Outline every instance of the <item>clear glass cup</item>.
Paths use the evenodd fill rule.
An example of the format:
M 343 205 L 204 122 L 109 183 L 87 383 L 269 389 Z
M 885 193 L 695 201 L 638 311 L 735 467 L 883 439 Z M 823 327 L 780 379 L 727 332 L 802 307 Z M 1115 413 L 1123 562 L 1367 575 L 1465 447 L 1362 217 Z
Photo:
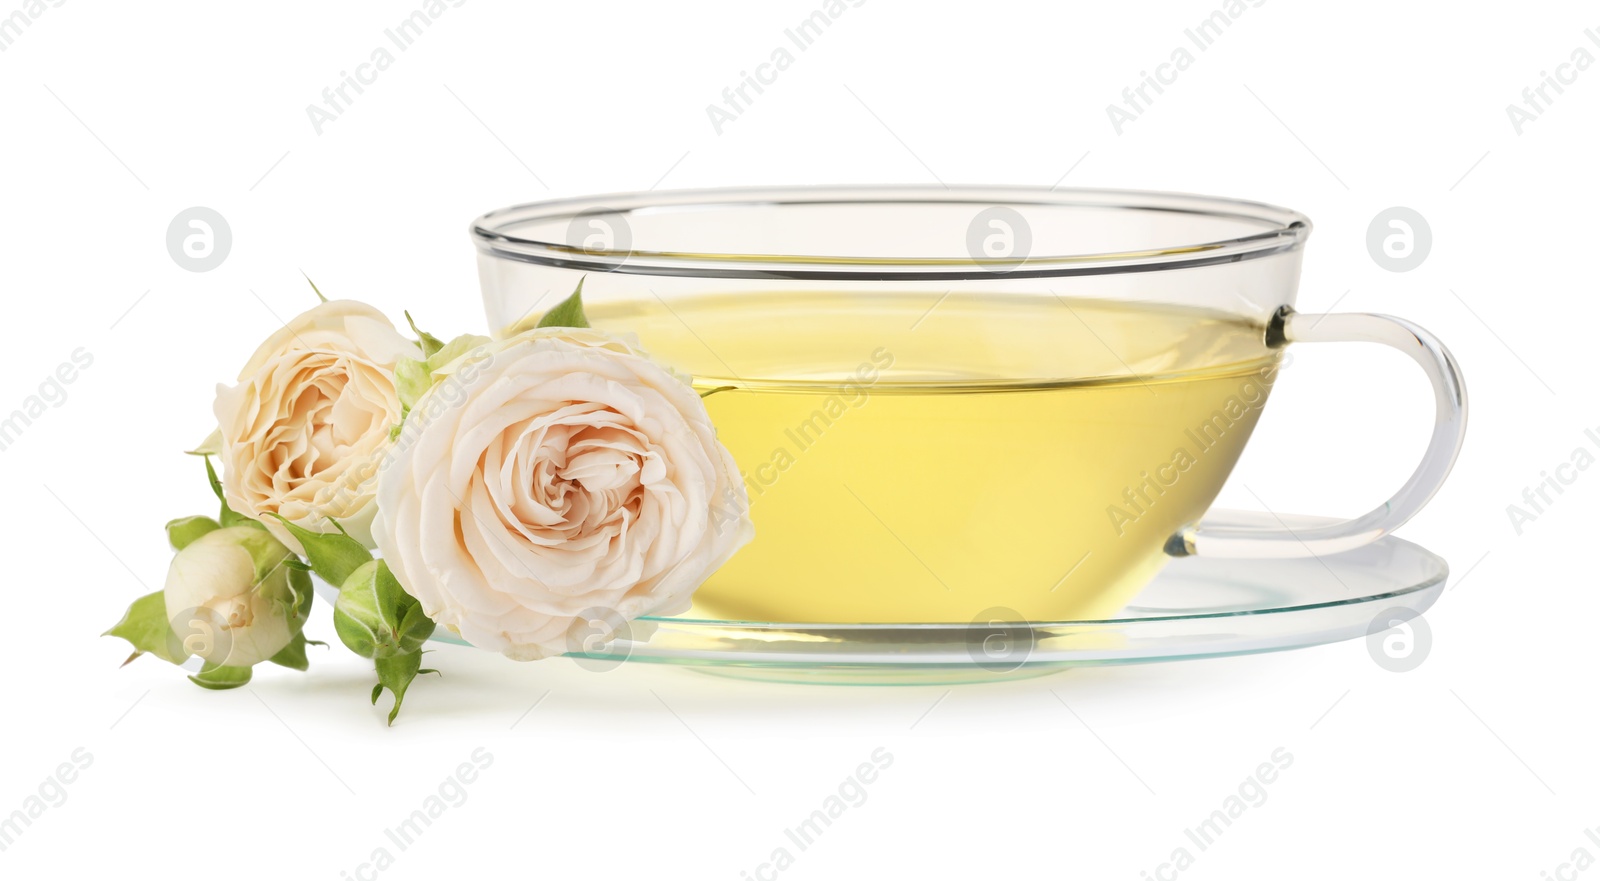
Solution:
M 503 333 L 557 303 L 580 283 L 595 326 L 637 333 L 650 351 L 695 378 L 751 496 L 758 537 L 697 594 L 710 612 L 752 621 L 969 622 L 1000 611 L 1027 620 L 1079 620 L 1112 615 L 1172 557 L 1289 558 L 1335 554 L 1373 542 L 1415 516 L 1449 473 L 1464 436 L 1467 400 L 1457 364 L 1437 338 L 1405 320 L 1371 313 L 1303 314 L 1293 308 L 1309 221 L 1297 212 L 1253 202 L 1168 193 L 1020 188 L 834 187 L 655 192 L 544 202 L 490 212 L 472 224 L 489 327 Z M 1377 341 L 1407 353 L 1436 390 L 1436 426 L 1421 463 L 1399 491 L 1361 517 L 1307 527 L 1207 524 L 1203 518 L 1266 403 L 1282 350 L 1291 342 Z

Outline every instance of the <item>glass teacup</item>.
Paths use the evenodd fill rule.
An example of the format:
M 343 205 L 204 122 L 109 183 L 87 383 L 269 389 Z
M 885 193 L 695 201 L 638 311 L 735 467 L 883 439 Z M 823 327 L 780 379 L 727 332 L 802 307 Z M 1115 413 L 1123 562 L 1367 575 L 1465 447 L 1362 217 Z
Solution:
M 489 326 L 504 329 L 555 304 L 584 279 L 584 300 L 595 327 L 635 333 L 653 355 L 692 376 L 748 490 L 757 537 L 698 590 L 697 610 L 729 618 L 789 622 L 966 622 L 998 610 L 1029 620 L 1082 620 L 1113 616 L 1172 556 L 1295 557 L 1337 553 L 1380 538 L 1412 517 L 1436 491 L 1455 460 L 1465 429 L 1466 401 L 1458 367 L 1436 338 L 1402 319 L 1370 314 L 1303 315 L 1292 310 L 1309 221 L 1297 212 L 1251 202 L 1165 193 L 1012 188 L 842 187 L 642 193 L 524 205 L 490 213 L 472 224 Z M 1202 522 L 1265 407 L 1288 342 L 1367 341 L 1398 347 L 1422 366 L 1437 392 L 1436 427 L 1421 465 L 1393 497 L 1362 517 L 1308 529 L 1221 528 Z

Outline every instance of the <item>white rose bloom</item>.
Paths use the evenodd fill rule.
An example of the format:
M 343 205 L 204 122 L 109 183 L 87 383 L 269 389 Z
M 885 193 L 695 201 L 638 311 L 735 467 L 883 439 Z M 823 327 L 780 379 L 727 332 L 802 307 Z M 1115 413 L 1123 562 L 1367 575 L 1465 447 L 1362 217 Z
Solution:
M 703 402 L 687 381 L 650 359 L 631 336 L 621 338 L 590 329 L 548 328 L 485 344 L 436 372 L 437 381 L 416 404 L 380 475 L 374 538 L 394 574 L 432 619 L 476 645 L 523 661 L 561 654 L 592 634 L 591 623 L 683 611 L 695 589 L 753 535 L 747 497 L 732 457 L 718 441 Z
M 331 517 L 369 548 L 377 470 L 389 443 L 390 429 L 402 419 L 394 372 L 399 358 L 422 358 L 419 346 L 402 336 L 382 313 L 360 302 L 340 300 L 323 303 L 300 315 L 264 342 L 241 371 L 236 386 L 218 385 L 214 408 L 219 428 L 224 494 L 231 509 L 261 521 L 285 544 L 300 553 L 300 544 L 270 514 L 275 514 L 315 532 L 334 532 Z

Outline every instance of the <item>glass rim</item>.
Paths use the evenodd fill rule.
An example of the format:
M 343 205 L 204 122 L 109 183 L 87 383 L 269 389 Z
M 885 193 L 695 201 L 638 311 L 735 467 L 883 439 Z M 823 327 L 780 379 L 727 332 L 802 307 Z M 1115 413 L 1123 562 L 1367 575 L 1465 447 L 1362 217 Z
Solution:
M 687 277 L 877 281 L 950 281 L 1061 277 L 1181 269 L 1260 258 L 1300 249 L 1313 228 L 1308 217 L 1294 210 L 1249 200 L 1160 191 L 1016 186 L 840 185 L 696 189 L 619 193 L 522 203 L 488 212 L 469 224 L 469 233 L 480 254 L 577 271 Z M 1172 212 L 1262 224 L 1262 230 L 1234 237 L 1139 250 L 984 259 L 967 256 L 873 258 L 820 254 L 734 254 L 703 252 L 586 249 L 564 242 L 521 236 L 506 230 L 535 221 L 572 221 L 584 215 L 662 210 L 793 205 L 963 204 L 978 207 L 1053 206 Z

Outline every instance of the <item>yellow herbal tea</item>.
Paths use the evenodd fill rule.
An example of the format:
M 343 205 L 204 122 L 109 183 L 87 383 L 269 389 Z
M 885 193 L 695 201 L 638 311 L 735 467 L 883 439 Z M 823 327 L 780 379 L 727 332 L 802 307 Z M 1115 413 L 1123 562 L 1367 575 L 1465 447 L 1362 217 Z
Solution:
M 1091 619 L 1115 614 L 1162 565 L 1166 538 L 1204 512 L 1230 472 L 1256 423 L 1279 362 L 1257 326 L 1215 313 L 1096 300 L 929 293 L 925 295 L 753 294 L 590 306 L 594 326 L 635 332 L 654 356 L 695 377 L 722 441 L 735 456 L 750 497 L 756 537 L 697 592 L 697 612 L 751 620 L 832 622 L 966 622 L 997 606 L 1031 620 Z

